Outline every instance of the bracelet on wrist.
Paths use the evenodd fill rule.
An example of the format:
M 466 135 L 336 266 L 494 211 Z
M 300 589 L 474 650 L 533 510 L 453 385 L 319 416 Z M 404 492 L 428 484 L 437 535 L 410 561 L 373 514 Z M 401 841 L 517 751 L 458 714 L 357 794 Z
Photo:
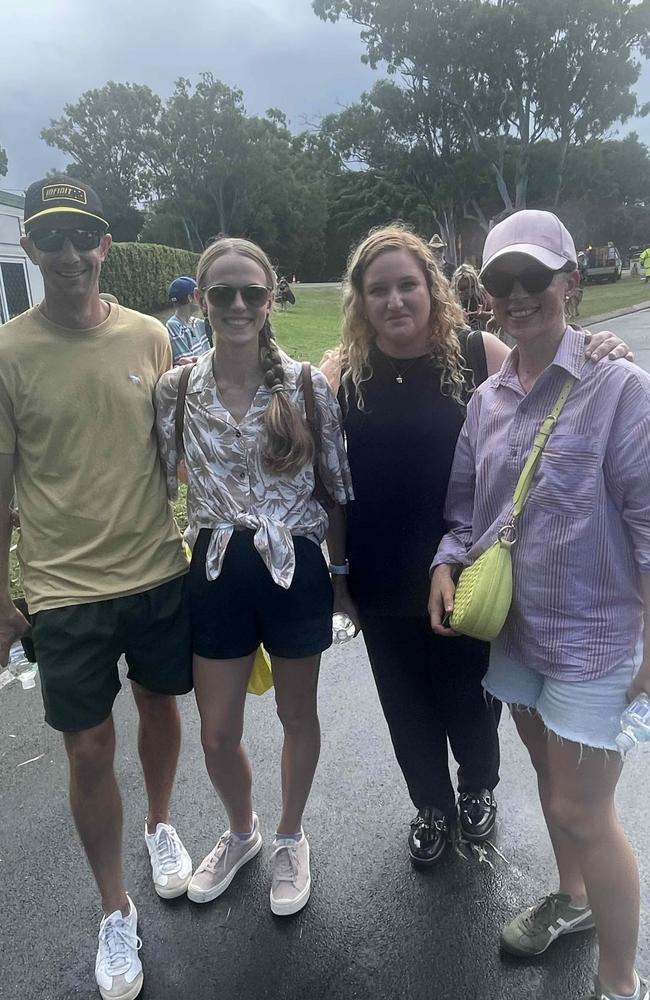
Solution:
M 329 563 L 329 571 L 332 576 L 345 576 L 349 575 L 349 564 L 347 558 L 343 564 L 339 564 Z

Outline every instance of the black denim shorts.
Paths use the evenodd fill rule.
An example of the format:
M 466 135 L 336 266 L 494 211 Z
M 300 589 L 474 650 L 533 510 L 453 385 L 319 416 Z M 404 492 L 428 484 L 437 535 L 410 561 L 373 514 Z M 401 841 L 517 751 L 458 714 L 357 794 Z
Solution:
M 285 658 L 302 658 L 320 653 L 331 645 L 333 593 L 328 570 L 320 547 L 305 537 L 293 536 L 295 552 L 295 573 L 290 587 L 286 590 L 274 582 L 267 567 L 254 546 L 254 532 L 249 530 L 234 531 L 227 546 L 220 574 L 215 580 L 208 580 L 205 571 L 206 555 L 211 535 L 209 530 L 201 529 L 194 548 L 189 579 L 193 645 L 195 654 L 212 659 L 232 659 L 250 655 L 262 642 L 269 654 Z
M 152 589 L 121 597 L 41 611 L 33 615 L 32 634 L 39 668 L 46 720 L 53 728 L 62 731 L 78 731 L 91 728 L 103 722 L 111 713 L 114 700 L 121 686 L 117 666 L 120 656 L 124 653 L 128 666 L 128 677 L 153 693 L 177 695 L 189 692 L 192 688 L 191 641 L 187 579 L 185 574 Z

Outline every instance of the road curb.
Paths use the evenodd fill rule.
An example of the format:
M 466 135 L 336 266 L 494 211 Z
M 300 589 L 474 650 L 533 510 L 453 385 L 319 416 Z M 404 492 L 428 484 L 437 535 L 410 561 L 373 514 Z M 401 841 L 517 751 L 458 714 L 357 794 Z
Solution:
M 585 321 L 587 326 L 603 322 L 626 315 L 633 314 L 650 308 L 650 300 L 631 306 L 627 306 L 604 314 L 598 314 L 593 316 L 589 316 Z

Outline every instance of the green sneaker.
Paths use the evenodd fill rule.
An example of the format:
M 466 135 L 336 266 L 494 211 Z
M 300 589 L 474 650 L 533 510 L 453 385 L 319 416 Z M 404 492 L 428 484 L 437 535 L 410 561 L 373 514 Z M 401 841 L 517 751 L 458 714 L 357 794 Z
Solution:
M 591 994 L 584 1000 L 611 1000 L 613 995 L 603 989 L 598 979 L 596 978 L 595 991 Z M 650 986 L 649 981 L 639 977 L 640 987 L 638 996 L 638 1000 L 650 1000 Z
M 517 916 L 503 929 L 501 937 L 501 947 L 509 953 L 521 957 L 530 957 L 542 954 L 560 936 L 593 928 L 594 924 L 591 910 L 588 906 L 580 909 L 570 906 L 570 895 L 555 893 L 547 896 L 534 906 L 528 908 Z

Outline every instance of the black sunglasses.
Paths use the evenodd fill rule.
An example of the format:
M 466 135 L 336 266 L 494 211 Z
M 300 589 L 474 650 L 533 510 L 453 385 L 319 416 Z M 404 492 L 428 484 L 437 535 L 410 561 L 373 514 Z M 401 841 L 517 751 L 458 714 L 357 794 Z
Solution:
M 566 271 L 566 267 L 556 270 L 552 270 L 540 265 L 531 265 L 516 275 L 504 271 L 490 270 L 481 279 L 485 288 L 493 298 L 504 298 L 510 295 L 514 287 L 515 281 L 519 282 L 526 292 L 533 294 L 540 293 L 548 288 L 556 274 Z
M 98 248 L 103 235 L 103 231 L 77 228 L 73 229 L 65 229 L 51 228 L 31 231 L 27 234 L 37 249 L 43 252 L 54 252 L 62 250 L 66 237 L 78 251 L 86 251 Z
M 227 308 L 231 306 L 239 292 L 245 305 L 251 308 L 259 308 L 267 303 L 271 289 L 263 285 L 253 284 L 242 286 L 234 286 L 223 284 L 216 284 L 205 289 L 203 293 L 211 305 L 216 308 Z

